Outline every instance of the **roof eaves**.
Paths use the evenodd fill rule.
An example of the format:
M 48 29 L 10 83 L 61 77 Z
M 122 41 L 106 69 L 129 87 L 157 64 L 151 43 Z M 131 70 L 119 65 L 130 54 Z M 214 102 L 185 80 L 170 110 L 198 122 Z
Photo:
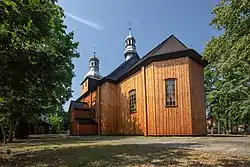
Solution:
M 204 67 L 207 65 L 207 61 L 203 59 L 202 60 L 202 56 L 194 50 L 192 49 L 189 49 L 185 50 L 174 52 L 162 54 L 157 55 L 153 56 L 149 56 L 145 58 L 145 59 L 135 66 L 130 69 L 130 70 L 117 80 L 117 84 L 118 83 L 125 79 L 136 72 L 141 69 L 142 66 L 146 66 L 151 63 L 153 62 L 165 60 L 174 59 L 184 57 L 189 57 Z
M 83 98 L 89 95 L 90 93 L 91 92 L 92 92 L 97 89 L 97 87 L 102 85 L 106 82 L 114 83 L 115 85 L 116 81 L 108 77 L 103 77 L 98 83 L 96 86 L 91 89 L 87 91 L 79 97 L 76 101 L 79 101 Z

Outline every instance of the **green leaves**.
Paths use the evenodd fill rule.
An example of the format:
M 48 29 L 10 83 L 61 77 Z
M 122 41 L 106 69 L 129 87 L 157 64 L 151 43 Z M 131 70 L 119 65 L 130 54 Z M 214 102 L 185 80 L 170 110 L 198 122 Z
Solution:
M 242 123 L 247 120 L 249 124 L 250 114 L 249 101 L 250 87 L 246 84 L 250 76 L 250 0 L 222 0 L 213 10 L 214 17 L 211 23 L 217 30 L 222 30 L 222 34 L 217 37 L 213 37 L 207 44 L 203 54 L 205 59 L 207 59 L 209 63 L 205 70 L 205 79 L 207 94 L 209 94 L 208 103 L 213 108 L 212 111 L 215 115 L 220 115 L 222 119 L 228 118 L 229 115 L 232 122 L 236 120 L 233 118 L 241 118 Z M 212 68 L 216 69 L 213 72 Z
M 64 16 L 63 11 L 54 1 L 30 0 L 23 1 L 5 0 L 0 0 L 0 8 L 2 12 L 0 16 L 0 99 L 4 99 L 4 105 L 0 105 L 0 111 L 3 113 L 9 113 L 7 118 L 14 118 L 14 116 L 38 114 L 52 112 L 63 105 L 71 96 L 71 83 L 74 76 L 72 59 L 80 56 L 77 51 L 78 43 L 73 41 L 73 32 L 69 33 L 66 32 L 66 27 L 63 23 Z
M 63 117 L 57 113 L 52 114 L 51 112 L 49 115 L 49 122 L 51 126 L 52 132 L 53 133 L 61 133 L 61 132 L 63 128 Z

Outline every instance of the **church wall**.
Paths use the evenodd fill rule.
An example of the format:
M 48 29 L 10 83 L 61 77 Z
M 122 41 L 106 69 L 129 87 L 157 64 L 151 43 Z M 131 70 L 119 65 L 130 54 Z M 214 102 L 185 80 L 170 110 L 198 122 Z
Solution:
M 146 78 L 147 111 L 148 129 L 148 135 L 192 135 L 191 114 L 191 109 L 190 90 L 188 58 L 185 58 L 181 58 L 163 61 L 155 62 L 145 68 Z M 177 78 L 177 106 L 173 107 L 165 107 L 165 79 L 169 78 Z
M 83 84 L 82 82 L 81 89 L 81 94 L 83 94 L 88 91 L 88 84 L 89 80 L 87 79 Z
M 95 91 L 91 93 L 91 102 L 94 103 L 92 102 L 96 101 L 96 91 Z
M 70 123 L 70 135 L 78 135 L 77 122 L 75 121 L 71 122 Z
M 91 109 L 91 118 L 94 118 L 97 122 L 98 120 L 98 118 L 96 110 L 97 106 L 97 90 L 94 91 L 89 93 L 89 95 L 85 97 L 80 100 L 82 102 L 87 102 L 89 106 Z
M 143 102 L 144 97 L 143 92 L 143 82 L 141 70 L 123 81 L 117 85 L 117 133 L 120 134 L 139 135 L 143 135 L 144 127 L 144 112 L 143 108 L 144 100 Z M 134 113 L 130 113 L 130 105 L 129 92 L 134 89 L 136 90 L 136 112 Z
M 102 85 L 88 96 L 82 99 L 82 101 L 88 102 L 90 107 L 94 100 L 95 102 L 96 119 L 99 124 L 98 127 L 99 134 L 108 135 L 120 134 L 121 135 L 177 135 L 201 135 L 206 134 L 204 104 L 204 87 L 203 83 L 204 77 L 203 72 L 203 68 L 194 61 L 187 57 L 162 61 L 152 63 L 123 81 L 116 85 L 111 83 L 107 82 Z M 176 78 L 177 96 L 177 106 L 171 107 L 166 107 L 165 90 L 165 79 L 169 78 Z M 129 92 L 134 89 L 136 90 L 136 113 L 130 113 Z M 145 68 L 145 73 L 143 72 Z
M 204 70 L 202 66 L 201 66 L 191 59 L 189 59 L 189 68 L 191 87 L 191 100 L 192 120 L 192 128 L 193 134 L 200 135 L 204 135 L 207 133 L 206 130 L 206 122 L 205 109 L 205 105 L 204 82 Z
M 90 118 L 90 113 L 88 111 L 84 111 L 79 109 L 73 109 L 72 111 L 71 109 L 70 116 L 70 134 L 73 135 L 78 135 L 78 124 L 75 120 L 75 118 Z
M 108 82 L 106 82 L 98 88 L 97 99 L 97 105 L 98 105 L 96 109 L 98 120 L 99 126 L 98 130 L 100 134 L 107 135 L 116 134 L 116 90 L 116 85 Z
M 89 95 L 81 99 L 81 102 L 85 102 L 88 103 L 89 106 L 91 106 L 91 94 L 89 94 Z

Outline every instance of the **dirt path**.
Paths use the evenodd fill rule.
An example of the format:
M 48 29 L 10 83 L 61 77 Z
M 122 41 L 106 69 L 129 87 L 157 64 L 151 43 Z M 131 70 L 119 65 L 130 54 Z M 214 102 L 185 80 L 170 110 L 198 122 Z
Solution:
M 142 137 L 136 137 L 126 138 L 112 141 L 113 144 L 154 144 L 157 146 L 169 148 L 179 148 L 192 149 L 201 151 L 216 152 L 221 152 L 230 154 L 245 155 L 250 156 L 250 136 L 242 136 L 238 137 L 239 136 L 235 137 L 146 137 L 148 138 Z

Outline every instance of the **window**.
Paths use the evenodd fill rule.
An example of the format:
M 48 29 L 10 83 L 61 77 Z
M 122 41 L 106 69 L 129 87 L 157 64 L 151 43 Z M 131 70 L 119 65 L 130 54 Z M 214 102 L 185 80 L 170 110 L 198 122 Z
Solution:
M 135 90 L 131 90 L 129 93 L 130 103 L 130 113 L 132 113 L 136 112 L 136 91 Z
M 166 106 L 175 106 L 177 105 L 176 98 L 176 79 L 167 79 L 165 80 L 166 96 Z

